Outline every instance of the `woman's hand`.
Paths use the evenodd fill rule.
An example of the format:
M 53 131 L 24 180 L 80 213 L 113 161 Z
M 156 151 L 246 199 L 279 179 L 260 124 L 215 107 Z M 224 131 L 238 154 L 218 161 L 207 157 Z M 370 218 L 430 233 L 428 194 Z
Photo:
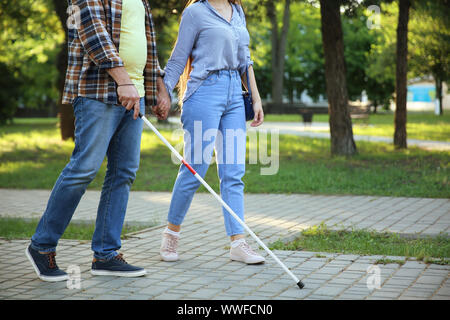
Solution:
M 255 114 L 254 119 L 250 125 L 250 126 L 255 127 L 259 126 L 263 123 L 264 119 L 264 114 L 261 100 L 258 100 L 253 102 L 253 109 Z
M 171 106 L 171 100 L 163 81 L 161 77 L 158 77 L 157 82 L 157 102 L 158 104 L 156 106 L 152 106 L 152 111 L 156 116 L 159 120 L 163 120 L 167 119 Z

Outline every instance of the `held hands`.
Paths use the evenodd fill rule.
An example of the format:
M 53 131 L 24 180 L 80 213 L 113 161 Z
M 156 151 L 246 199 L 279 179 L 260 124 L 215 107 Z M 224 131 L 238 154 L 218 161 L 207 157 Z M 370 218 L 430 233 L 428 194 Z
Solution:
M 254 119 L 250 125 L 250 126 L 255 127 L 259 126 L 263 123 L 264 119 L 264 114 L 261 100 L 256 100 L 258 101 L 253 101 L 253 109 L 255 114 Z
M 119 103 L 128 110 L 134 109 L 133 117 L 135 120 L 139 117 L 140 107 L 140 97 L 136 88 L 134 85 L 119 85 L 117 90 L 118 94 Z M 158 104 L 152 107 L 152 111 L 154 112 L 158 119 L 163 120 L 167 118 L 171 107 L 170 98 L 164 86 L 158 87 L 157 94 L 157 98 Z
M 156 115 L 159 120 L 163 120 L 167 119 L 171 106 L 171 101 L 168 93 L 164 84 L 161 79 L 162 78 L 158 78 L 157 87 L 157 102 L 158 102 L 156 106 L 152 106 L 152 112 Z

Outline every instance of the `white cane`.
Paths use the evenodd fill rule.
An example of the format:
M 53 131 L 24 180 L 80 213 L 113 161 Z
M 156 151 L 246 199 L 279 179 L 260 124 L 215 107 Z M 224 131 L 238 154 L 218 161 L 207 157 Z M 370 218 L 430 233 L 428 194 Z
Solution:
M 139 113 L 139 116 L 144 122 L 161 140 L 172 152 L 202 184 L 226 209 L 245 229 L 265 251 L 277 262 L 290 277 L 294 280 L 299 288 L 302 289 L 304 285 L 301 280 L 298 279 L 279 259 L 256 235 L 242 220 L 204 180 L 183 158 L 163 136 L 159 132 L 146 117 Z

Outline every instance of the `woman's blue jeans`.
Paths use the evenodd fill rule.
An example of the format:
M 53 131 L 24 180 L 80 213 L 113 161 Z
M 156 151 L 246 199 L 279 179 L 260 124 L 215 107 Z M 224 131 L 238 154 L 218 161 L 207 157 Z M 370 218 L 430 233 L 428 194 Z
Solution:
M 106 104 L 99 101 L 83 97 L 77 97 L 73 104 L 75 117 L 75 146 L 70 161 L 62 171 L 53 188 L 45 211 L 31 240 L 31 247 L 43 252 L 55 252 L 58 241 L 63 234 L 73 215 L 77 206 L 89 183 L 93 181 L 106 155 L 108 160 L 107 169 L 97 213 L 96 224 L 92 240 L 92 249 L 96 258 L 101 259 L 109 259 L 117 255 L 116 250 L 120 249 L 121 243 L 120 237 L 125 216 L 130 188 L 135 179 L 139 165 L 141 138 L 143 123 L 141 119 L 133 120 L 133 111 L 128 111 L 123 107 L 119 105 Z M 141 98 L 141 111 L 143 114 L 145 106 L 144 98 Z
M 213 148 L 215 151 L 220 186 L 220 192 L 223 199 L 243 221 L 244 219 L 244 201 L 243 197 L 244 185 L 242 178 L 245 173 L 246 135 L 246 123 L 241 81 L 239 74 L 236 70 L 221 70 L 211 74 L 194 93 L 184 102 L 181 115 L 181 120 L 184 132 L 184 158 L 198 174 L 204 177 L 212 160 Z M 192 201 L 194 194 L 201 184 L 185 166 L 181 165 L 173 189 L 171 202 L 168 215 L 168 222 L 175 225 L 180 225 L 183 221 Z M 243 227 L 230 215 L 226 209 L 222 207 L 226 232 L 228 236 L 245 233 Z

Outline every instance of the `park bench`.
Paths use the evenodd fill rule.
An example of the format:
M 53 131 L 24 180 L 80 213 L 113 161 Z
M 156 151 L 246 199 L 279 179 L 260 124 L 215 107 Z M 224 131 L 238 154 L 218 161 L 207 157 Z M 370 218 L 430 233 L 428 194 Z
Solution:
M 328 114 L 328 106 L 308 106 L 305 104 L 300 102 L 298 103 L 282 103 L 284 104 L 265 103 L 263 107 L 264 111 L 269 114 L 300 114 L 305 124 L 308 123 L 309 125 L 312 121 L 314 114 Z
M 352 120 L 360 120 L 365 124 L 367 125 L 368 123 L 370 112 L 370 107 L 362 104 L 360 103 L 354 103 L 350 102 L 349 105 L 350 116 Z

